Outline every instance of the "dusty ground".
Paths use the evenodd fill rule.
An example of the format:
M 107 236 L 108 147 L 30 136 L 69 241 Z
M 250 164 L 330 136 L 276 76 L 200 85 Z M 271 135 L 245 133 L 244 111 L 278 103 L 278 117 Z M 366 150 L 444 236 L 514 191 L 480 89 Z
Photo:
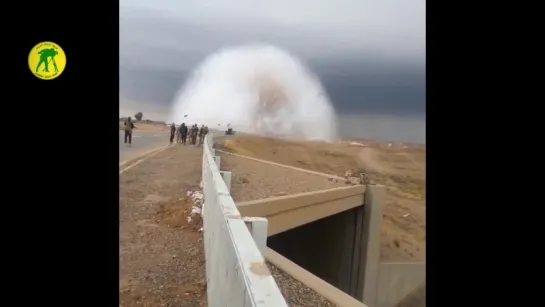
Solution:
M 169 127 L 163 124 L 155 123 L 148 123 L 144 121 L 133 121 L 135 126 L 136 131 L 137 130 L 144 131 L 169 131 Z M 123 129 L 123 122 L 119 122 L 120 129 Z
M 250 160 L 243 158 L 217 152 L 221 159 L 221 168 L 232 172 L 231 187 L 231 194 L 235 202 L 254 200 L 263 198 L 293 194 L 334 188 L 341 186 L 345 186 L 344 182 L 332 182 L 327 178 L 281 167 Z
M 349 141 L 332 144 L 317 142 L 298 142 L 245 135 L 237 135 L 227 138 L 223 143 L 223 149 L 240 154 L 320 172 L 344 176 L 348 169 L 357 174 L 364 171 L 374 182 L 386 185 L 387 189 L 386 201 L 383 210 L 382 241 L 381 258 L 385 261 L 425 261 L 426 236 L 425 231 L 425 163 L 426 151 L 423 145 L 397 143 L 384 143 L 369 141 Z M 272 188 L 272 195 L 278 190 L 294 189 L 288 178 L 293 175 L 276 173 L 264 176 L 252 160 L 242 161 L 221 157 L 235 166 L 233 186 L 235 195 L 241 178 L 247 178 L 248 182 L 252 182 L 252 173 L 256 173 L 255 180 L 285 182 L 284 187 Z M 322 190 L 325 186 L 319 184 L 315 187 L 306 187 L 306 189 Z M 263 190 L 256 193 L 263 197 L 268 193 Z
M 187 191 L 198 190 L 201 174 L 202 150 L 189 146 L 185 147 L 180 145 L 172 147 L 133 167 L 120 175 L 120 306 L 206 306 L 206 288 L 204 262 L 204 251 L 198 221 L 187 222 L 187 218 L 192 206 L 191 200 L 187 199 Z

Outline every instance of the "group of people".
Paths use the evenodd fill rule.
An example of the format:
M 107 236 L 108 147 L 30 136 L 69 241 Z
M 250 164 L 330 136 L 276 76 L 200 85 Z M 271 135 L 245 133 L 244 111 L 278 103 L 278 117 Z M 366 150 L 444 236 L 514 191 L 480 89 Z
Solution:
M 204 142 L 204 137 L 208 134 L 209 130 L 208 126 L 202 125 L 200 129 L 196 123 L 190 127 L 186 126 L 184 122 L 177 129 L 174 123 L 172 123 L 171 128 L 170 141 L 171 145 L 174 141 L 174 137 L 176 136 L 176 143 L 181 143 L 185 145 L 189 135 L 190 140 L 190 144 L 198 146 Z M 196 142 L 198 137 L 198 143 Z
M 199 128 L 196 123 L 190 127 L 186 126 L 184 122 L 177 129 L 173 122 L 171 126 L 170 141 L 171 145 L 174 141 L 175 136 L 176 138 L 176 143 L 186 144 L 187 139 L 188 135 L 190 139 L 190 144 L 198 146 L 202 144 L 206 135 L 208 134 L 209 130 L 208 126 L 203 125 Z M 130 116 L 124 123 L 124 143 L 131 146 L 132 140 L 132 132 L 135 127 Z

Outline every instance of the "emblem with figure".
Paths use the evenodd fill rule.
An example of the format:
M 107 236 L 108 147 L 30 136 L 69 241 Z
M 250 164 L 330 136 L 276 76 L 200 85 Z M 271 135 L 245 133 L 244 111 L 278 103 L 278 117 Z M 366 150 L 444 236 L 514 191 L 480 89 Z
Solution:
M 64 71 L 66 64 L 66 56 L 62 48 L 54 42 L 41 42 L 33 47 L 29 54 L 28 61 L 31 72 L 37 77 L 44 80 L 49 80 L 57 78 Z

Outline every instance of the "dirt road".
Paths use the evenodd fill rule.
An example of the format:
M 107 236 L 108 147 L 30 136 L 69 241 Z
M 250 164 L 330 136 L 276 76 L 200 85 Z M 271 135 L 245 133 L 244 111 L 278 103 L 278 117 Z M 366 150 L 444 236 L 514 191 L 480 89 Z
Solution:
M 204 256 L 202 236 L 199 231 L 200 225 L 189 223 L 187 218 L 192 206 L 192 201 L 186 197 L 188 191 L 198 190 L 201 176 L 202 149 L 191 146 L 175 145 L 120 174 L 120 199 L 119 203 L 120 219 L 120 306 L 206 306 Z
M 168 144 L 168 132 L 141 131 L 137 131 L 133 132 L 133 137 L 131 147 L 124 143 L 124 131 L 119 131 L 119 157 L 120 163 L 122 163 L 160 146 Z

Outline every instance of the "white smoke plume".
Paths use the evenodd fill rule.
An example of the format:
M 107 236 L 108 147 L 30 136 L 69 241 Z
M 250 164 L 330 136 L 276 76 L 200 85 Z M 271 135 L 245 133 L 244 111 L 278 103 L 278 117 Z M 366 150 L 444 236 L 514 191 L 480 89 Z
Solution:
M 197 68 L 175 97 L 172 119 L 177 125 L 184 122 L 188 125 L 203 124 L 213 128 L 225 129 L 229 124 L 234 130 L 265 135 L 275 134 L 306 139 L 333 140 L 337 137 L 337 121 L 335 112 L 326 93 L 317 77 L 310 72 L 297 58 L 282 49 L 268 45 L 252 45 L 223 49 L 207 57 Z

